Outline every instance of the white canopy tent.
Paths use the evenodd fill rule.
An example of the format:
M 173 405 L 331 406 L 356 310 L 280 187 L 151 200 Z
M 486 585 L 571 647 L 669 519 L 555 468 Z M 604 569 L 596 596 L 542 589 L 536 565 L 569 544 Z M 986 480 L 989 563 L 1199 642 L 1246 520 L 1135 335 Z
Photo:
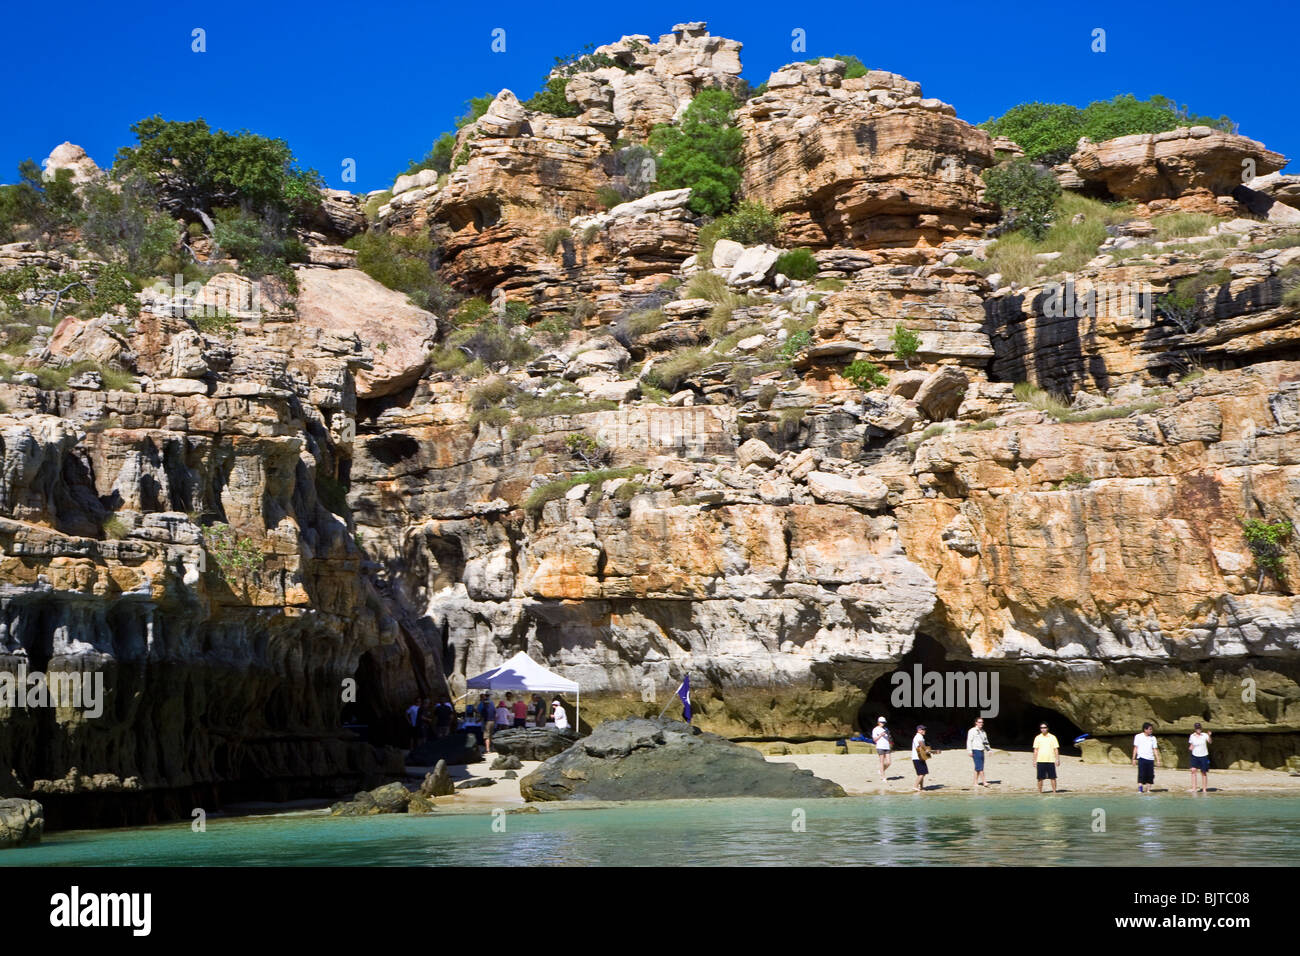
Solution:
M 470 678 L 466 682 L 466 687 L 471 690 L 518 691 L 553 693 L 573 693 L 576 699 L 575 710 L 574 731 L 579 726 L 580 710 L 580 688 L 578 683 L 550 671 L 530 658 L 526 653 L 521 651 L 499 666 Z

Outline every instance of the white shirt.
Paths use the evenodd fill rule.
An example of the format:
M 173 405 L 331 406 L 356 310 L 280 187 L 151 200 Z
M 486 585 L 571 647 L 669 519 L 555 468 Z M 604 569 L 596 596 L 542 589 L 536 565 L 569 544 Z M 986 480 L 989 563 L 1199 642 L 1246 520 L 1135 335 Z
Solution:
M 1157 737 L 1153 734 L 1148 734 L 1140 732 L 1135 737 L 1133 742 L 1134 746 L 1137 750 L 1137 755 L 1139 759 L 1154 760 L 1157 743 Z
M 887 751 L 891 749 L 891 745 L 887 735 L 887 731 L 885 727 L 878 725 L 872 732 L 872 739 L 876 746 L 878 751 Z
M 911 759 L 915 760 L 920 759 L 917 748 L 925 743 L 925 737 L 918 732 L 914 737 L 912 744 Z
M 1208 756 L 1209 735 L 1203 732 L 1194 732 L 1189 737 L 1189 742 L 1191 746 L 1191 755 L 1199 757 Z
M 967 745 L 966 749 L 969 751 L 981 751 L 985 749 L 983 730 L 973 727 L 968 732 Z
M 552 718 L 557 728 L 561 730 L 568 729 L 569 725 L 567 719 L 567 715 L 562 705 L 556 702 L 553 709 Z

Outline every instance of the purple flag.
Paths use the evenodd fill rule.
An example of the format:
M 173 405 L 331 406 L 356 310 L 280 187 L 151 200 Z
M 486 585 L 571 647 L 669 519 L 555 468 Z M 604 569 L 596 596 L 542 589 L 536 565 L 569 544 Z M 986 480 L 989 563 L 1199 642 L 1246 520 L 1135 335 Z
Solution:
M 683 703 L 683 718 L 685 722 L 690 723 L 692 718 L 692 711 L 690 699 L 690 689 L 689 674 L 686 674 L 683 680 L 677 691 L 677 695 Z

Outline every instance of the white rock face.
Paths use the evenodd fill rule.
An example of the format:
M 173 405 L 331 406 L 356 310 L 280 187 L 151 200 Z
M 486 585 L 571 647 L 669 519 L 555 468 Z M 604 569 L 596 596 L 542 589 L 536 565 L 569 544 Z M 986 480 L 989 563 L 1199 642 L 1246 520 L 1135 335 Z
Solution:
M 727 239 L 718 239 L 714 245 L 711 262 L 714 268 L 730 270 L 744 252 L 745 248 L 741 243 Z
M 823 472 L 815 472 L 808 473 L 807 482 L 810 490 L 815 498 L 822 501 L 848 505 L 870 511 L 880 510 L 886 505 L 888 497 L 888 488 L 883 481 L 872 476 L 864 476 L 857 478 L 847 478 Z
M 70 170 L 72 182 L 79 184 L 92 181 L 100 177 L 102 173 L 92 159 L 88 156 L 83 148 L 69 142 L 64 142 L 55 148 L 42 164 L 44 180 L 52 180 L 59 170 Z
M 767 244 L 745 248 L 733 265 L 727 279 L 729 285 L 740 287 L 760 285 L 766 281 L 782 251 Z

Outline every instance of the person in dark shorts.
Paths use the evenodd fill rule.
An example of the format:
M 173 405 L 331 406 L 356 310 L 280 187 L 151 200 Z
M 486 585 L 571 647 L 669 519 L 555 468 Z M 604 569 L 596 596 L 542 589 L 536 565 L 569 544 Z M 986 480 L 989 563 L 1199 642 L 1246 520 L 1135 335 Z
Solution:
M 481 693 L 478 705 L 478 713 L 482 727 L 485 745 L 485 752 L 492 753 L 491 738 L 496 726 L 495 714 L 496 710 L 487 693 Z
M 1159 761 L 1158 743 L 1153 731 L 1153 726 L 1149 721 L 1143 724 L 1142 731 L 1134 737 L 1132 760 L 1138 770 L 1138 789 L 1139 793 L 1145 792 L 1144 787 L 1154 785 L 1154 770 Z
M 1055 735 L 1050 734 L 1048 724 L 1044 723 L 1040 725 L 1040 733 L 1033 741 L 1033 755 L 1036 771 L 1038 792 L 1043 792 L 1043 780 L 1050 780 L 1053 794 L 1057 792 L 1057 769 L 1059 765 L 1059 743 Z
M 1208 773 L 1210 766 L 1209 746 L 1211 741 L 1211 734 L 1203 730 L 1201 723 L 1197 722 L 1194 726 L 1193 732 L 1189 737 L 1189 747 L 1191 767 L 1192 788 L 1189 792 L 1197 793 L 1197 773 L 1201 774 L 1200 787 L 1200 793 L 1207 793 L 1208 779 Z
M 919 792 L 924 790 L 925 777 L 929 774 L 927 759 L 930 754 L 930 750 L 925 741 L 926 726 L 918 725 L 912 744 L 911 758 L 918 778 L 913 789 Z

